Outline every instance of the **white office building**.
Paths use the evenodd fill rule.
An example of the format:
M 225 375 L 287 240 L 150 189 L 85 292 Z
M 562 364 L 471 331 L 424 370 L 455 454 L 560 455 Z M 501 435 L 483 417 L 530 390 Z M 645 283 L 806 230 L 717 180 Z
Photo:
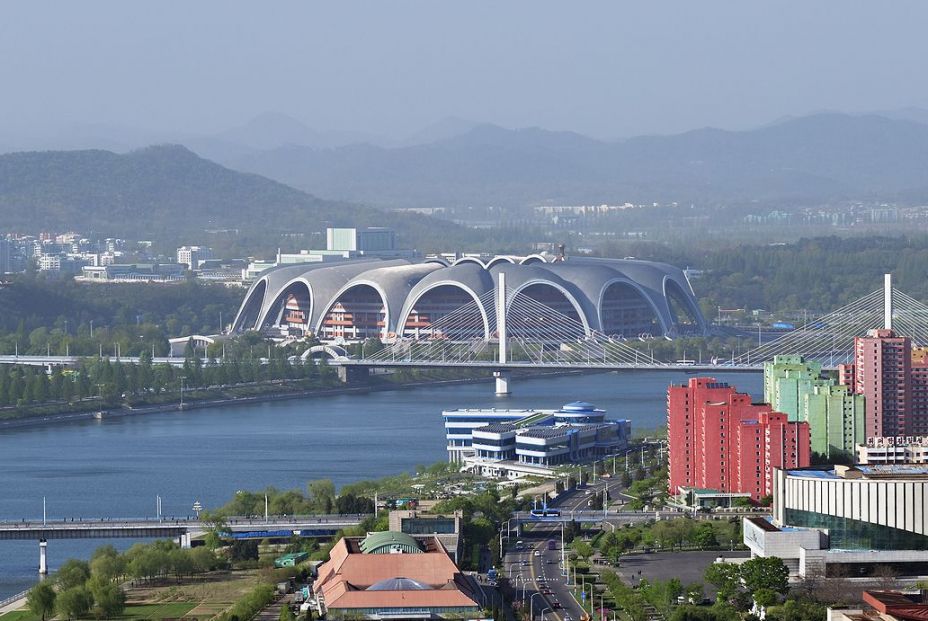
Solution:
M 754 556 L 775 556 L 784 560 L 794 575 L 870 576 L 878 566 L 890 566 L 901 575 L 924 575 L 928 570 L 928 465 L 879 465 L 837 466 L 826 469 L 775 470 L 772 519 L 748 518 L 744 520 L 744 541 Z

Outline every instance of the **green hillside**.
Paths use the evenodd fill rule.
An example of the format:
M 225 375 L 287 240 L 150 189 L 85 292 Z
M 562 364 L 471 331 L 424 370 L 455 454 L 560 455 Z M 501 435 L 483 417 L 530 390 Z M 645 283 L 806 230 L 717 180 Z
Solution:
M 236 249 L 268 250 L 267 244 L 279 245 L 285 234 L 294 241 L 290 247 L 305 247 L 305 236 L 324 230 L 326 226 L 395 226 L 404 245 L 428 250 L 438 246 L 471 243 L 473 233 L 455 225 L 426 217 L 387 213 L 359 205 L 324 200 L 260 176 L 234 171 L 199 157 L 182 146 L 164 145 L 121 154 L 101 150 L 29 152 L 0 155 L 0 231 L 18 231 L 34 233 L 42 230 L 61 231 L 72 229 L 88 234 L 155 240 L 167 244 L 202 240 L 205 230 L 234 229 L 240 239 L 229 244 Z

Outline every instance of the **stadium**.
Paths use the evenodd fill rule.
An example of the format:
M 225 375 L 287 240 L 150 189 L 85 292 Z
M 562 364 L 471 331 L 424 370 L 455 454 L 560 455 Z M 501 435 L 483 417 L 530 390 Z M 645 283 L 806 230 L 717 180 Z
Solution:
M 256 330 L 270 336 L 289 337 L 314 336 L 326 342 L 349 342 L 372 338 L 384 340 L 441 338 L 455 340 L 493 339 L 496 332 L 497 286 L 500 274 L 505 274 L 507 309 L 521 309 L 520 321 L 506 322 L 509 336 L 542 339 L 551 326 L 574 326 L 578 339 L 596 333 L 612 337 L 673 336 L 703 334 L 708 330 L 687 277 L 681 269 L 662 263 L 629 259 L 604 259 L 580 257 L 559 260 L 538 254 L 525 257 L 499 256 L 485 262 L 469 256 L 449 264 L 443 260 L 370 259 L 333 263 L 284 265 L 265 271 L 250 287 L 234 321 L 232 332 Z

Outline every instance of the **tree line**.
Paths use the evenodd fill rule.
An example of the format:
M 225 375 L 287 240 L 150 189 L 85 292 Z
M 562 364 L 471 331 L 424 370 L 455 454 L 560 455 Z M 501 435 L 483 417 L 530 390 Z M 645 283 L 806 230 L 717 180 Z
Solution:
M 51 579 L 38 583 L 27 593 L 27 608 L 43 621 L 55 615 L 71 619 L 84 618 L 91 613 L 95 619 L 108 619 L 120 615 L 125 608 L 125 594 L 120 585 L 125 580 L 151 581 L 173 576 L 179 579 L 226 567 L 227 562 L 205 547 L 183 549 L 171 541 L 159 541 L 149 544 L 135 544 L 121 555 L 112 545 L 100 547 L 92 555 L 90 561 L 72 560 L 66 561 Z
M 337 381 L 334 370 L 322 361 L 318 364 L 291 361 L 282 349 L 270 348 L 270 357 L 258 357 L 267 351 L 261 346 L 249 351 L 246 337 L 229 342 L 227 355 L 224 359 L 202 358 L 189 343 L 182 368 L 166 364 L 153 364 L 150 353 L 143 351 L 138 364 L 107 358 L 89 358 L 81 360 L 75 368 L 53 367 L 49 375 L 44 368 L 24 365 L 0 365 L 0 406 L 20 407 L 49 402 L 69 404 L 92 398 L 102 405 L 111 406 L 124 401 L 131 404 L 154 403 L 177 399 L 182 391 L 281 380 L 302 380 L 307 388 L 333 386 Z

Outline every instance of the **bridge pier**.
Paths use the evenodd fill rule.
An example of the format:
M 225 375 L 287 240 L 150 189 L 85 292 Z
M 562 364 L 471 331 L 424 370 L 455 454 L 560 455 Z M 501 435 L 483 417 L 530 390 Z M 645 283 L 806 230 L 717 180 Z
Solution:
M 43 576 L 48 575 L 47 552 L 47 541 L 44 539 L 40 539 L 39 544 L 39 574 Z
M 498 396 L 506 396 L 511 394 L 510 386 L 511 378 L 511 372 L 507 370 L 493 371 L 493 375 L 495 379 L 495 394 Z
M 345 384 L 353 383 L 366 378 L 370 376 L 370 371 L 367 367 L 344 366 L 337 366 L 337 374 L 340 381 Z
M 178 545 L 183 549 L 191 549 L 191 536 L 189 532 L 183 534 L 178 537 Z

